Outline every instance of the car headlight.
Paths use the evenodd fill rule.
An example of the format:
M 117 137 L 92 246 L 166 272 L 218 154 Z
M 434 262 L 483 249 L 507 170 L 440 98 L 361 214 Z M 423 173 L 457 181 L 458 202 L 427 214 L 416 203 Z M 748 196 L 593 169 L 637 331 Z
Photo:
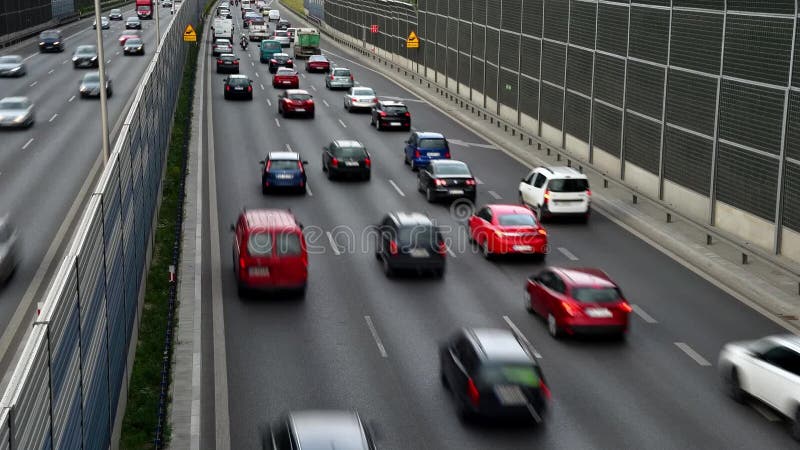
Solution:
M 72 59 L 72 61 L 77 61 L 78 59 L 78 57 L 77 56 L 73 56 Z
M 56 41 L 52 43 L 54 44 L 52 45 L 59 45 L 60 43 L 60 41 Z
M 93 61 L 97 59 L 97 56 L 95 56 L 90 59 Z
M 26 119 L 27 115 L 18 115 L 20 116 L 15 117 L 13 121 L 15 123 L 21 123 Z
M 15 72 L 20 70 L 22 68 L 18 66 L 19 67 L 15 67 L 11 69 L 10 68 L 10 72 Z

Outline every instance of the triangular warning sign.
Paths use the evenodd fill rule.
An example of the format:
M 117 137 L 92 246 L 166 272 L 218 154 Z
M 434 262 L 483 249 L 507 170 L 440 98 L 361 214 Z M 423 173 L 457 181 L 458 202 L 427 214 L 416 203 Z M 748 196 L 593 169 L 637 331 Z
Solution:
M 196 33 L 194 29 L 191 25 L 187 25 L 184 31 L 184 41 L 187 42 L 196 42 L 197 37 Z
M 411 31 L 407 39 L 407 48 L 418 48 L 419 46 L 419 41 L 418 37 L 414 31 Z

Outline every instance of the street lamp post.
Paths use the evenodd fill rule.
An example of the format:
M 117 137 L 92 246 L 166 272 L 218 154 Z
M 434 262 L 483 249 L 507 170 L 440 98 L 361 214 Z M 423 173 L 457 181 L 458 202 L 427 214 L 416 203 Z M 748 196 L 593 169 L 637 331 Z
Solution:
M 156 27 L 156 47 L 155 49 L 157 50 L 160 43 L 160 31 L 159 14 L 159 10 L 158 6 L 159 0 L 154 0 L 153 3 L 153 13 L 155 17 Z
M 102 151 L 104 164 L 108 162 L 109 156 L 109 136 L 108 123 L 106 78 L 105 67 L 105 62 L 102 33 L 102 28 L 100 0 L 94 0 L 97 48 L 97 55 L 99 59 L 98 70 L 99 68 L 100 90 L 101 131 L 102 135 Z

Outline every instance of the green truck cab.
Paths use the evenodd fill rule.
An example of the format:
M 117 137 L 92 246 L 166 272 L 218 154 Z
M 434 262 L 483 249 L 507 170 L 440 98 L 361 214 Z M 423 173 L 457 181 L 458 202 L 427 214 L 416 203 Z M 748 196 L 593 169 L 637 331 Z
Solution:
M 260 63 L 268 63 L 272 56 L 277 53 L 281 53 L 282 49 L 280 42 L 275 40 L 266 40 L 262 40 L 259 45 L 260 53 Z
M 295 31 L 294 54 L 295 59 L 302 59 L 307 58 L 312 55 L 320 54 L 320 35 L 318 30 L 313 28 L 299 28 Z

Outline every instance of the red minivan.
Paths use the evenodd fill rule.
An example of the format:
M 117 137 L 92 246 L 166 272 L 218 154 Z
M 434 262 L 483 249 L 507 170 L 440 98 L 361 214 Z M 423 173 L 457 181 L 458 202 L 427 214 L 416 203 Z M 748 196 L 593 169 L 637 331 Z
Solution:
M 291 212 L 277 209 L 256 209 L 242 211 L 233 229 L 235 236 L 233 242 L 234 271 L 237 281 L 239 296 L 250 290 L 298 290 L 304 296 L 307 284 L 308 253 L 302 230 L 302 226 Z

